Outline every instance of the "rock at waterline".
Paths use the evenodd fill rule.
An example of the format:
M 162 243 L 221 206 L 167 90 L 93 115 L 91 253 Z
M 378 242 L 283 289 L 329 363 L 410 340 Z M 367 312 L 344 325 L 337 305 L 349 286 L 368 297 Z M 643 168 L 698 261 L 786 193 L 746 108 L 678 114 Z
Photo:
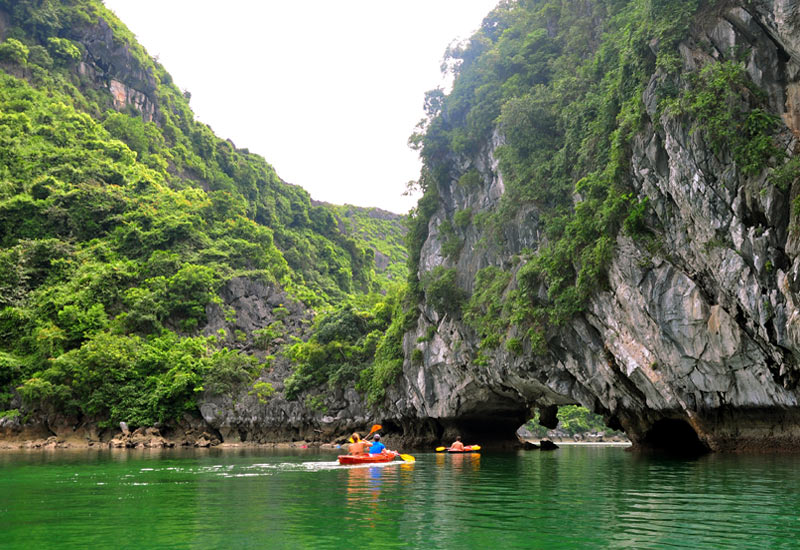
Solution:
M 540 449 L 544 451 L 549 450 L 555 450 L 559 448 L 555 443 L 550 440 L 546 439 L 544 439 L 540 441 L 540 446 L 539 444 Z

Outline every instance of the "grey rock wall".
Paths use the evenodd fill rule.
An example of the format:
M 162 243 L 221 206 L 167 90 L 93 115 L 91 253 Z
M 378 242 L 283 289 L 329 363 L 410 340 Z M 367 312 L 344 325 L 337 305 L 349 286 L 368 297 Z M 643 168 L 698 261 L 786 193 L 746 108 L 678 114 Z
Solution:
M 120 111 L 129 105 L 138 108 L 146 122 L 156 120 L 156 108 L 157 102 L 155 96 L 157 85 L 154 75 L 139 63 L 126 44 L 114 40 L 113 31 L 104 19 L 99 19 L 97 24 L 73 29 L 70 38 L 83 44 L 87 53 L 78 70 L 85 75 L 90 75 L 102 86 L 109 90 L 115 108 Z
M 302 397 L 290 402 L 283 395 L 284 381 L 291 373 L 291 364 L 280 352 L 296 338 L 307 339 L 314 312 L 301 303 L 293 300 L 279 285 L 265 283 L 239 276 L 228 282 L 221 292 L 222 304 L 208 304 L 206 312 L 208 322 L 203 330 L 206 335 L 225 333 L 224 345 L 269 360 L 269 367 L 264 369 L 254 384 L 260 382 L 271 384 L 276 392 L 261 400 L 253 385 L 241 388 L 228 395 L 216 395 L 206 391 L 199 397 L 198 404 L 203 418 L 208 425 L 219 433 L 223 441 L 230 443 L 246 442 L 261 443 L 298 440 L 330 441 L 375 422 L 362 397 L 352 388 L 333 389 L 314 405 L 307 404 Z M 256 342 L 258 331 L 277 322 L 280 326 L 279 334 L 272 342 Z

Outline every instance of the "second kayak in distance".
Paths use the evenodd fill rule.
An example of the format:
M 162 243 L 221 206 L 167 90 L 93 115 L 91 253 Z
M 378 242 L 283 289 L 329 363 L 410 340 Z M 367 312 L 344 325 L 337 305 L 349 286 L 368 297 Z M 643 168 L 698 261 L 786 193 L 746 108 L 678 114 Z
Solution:
M 435 450 L 438 452 L 446 451 L 449 453 L 463 453 L 476 452 L 482 449 L 479 445 L 469 445 L 471 446 L 466 446 L 461 450 L 454 449 L 445 447 L 437 447 Z

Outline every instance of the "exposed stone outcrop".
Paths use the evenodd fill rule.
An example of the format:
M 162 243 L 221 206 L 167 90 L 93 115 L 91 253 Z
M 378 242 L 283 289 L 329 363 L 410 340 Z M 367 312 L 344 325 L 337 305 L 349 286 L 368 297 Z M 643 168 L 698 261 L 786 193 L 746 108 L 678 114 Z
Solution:
M 130 50 L 130 46 L 119 40 L 114 40 L 113 31 L 105 20 L 99 19 L 97 23 L 89 26 L 83 26 L 72 29 L 70 38 L 82 44 L 86 50 L 85 58 L 78 64 L 78 73 L 93 80 L 101 87 L 105 87 L 111 94 L 114 107 L 119 111 L 129 106 L 136 108 L 142 115 L 144 121 L 153 121 L 157 119 L 157 103 L 155 95 L 157 84 L 155 77 L 150 70 L 143 67 Z
M 269 383 L 276 393 L 260 397 L 253 384 L 230 395 L 215 395 L 205 391 L 199 402 L 201 414 L 209 426 L 218 431 L 224 441 L 230 443 L 248 442 L 263 443 L 304 439 L 310 441 L 330 441 L 372 422 L 363 399 L 353 388 L 333 390 L 320 401 L 310 404 L 302 400 L 287 401 L 283 395 L 284 381 L 291 373 L 291 364 L 282 354 L 269 357 L 270 365 L 254 383 Z M 304 304 L 294 301 L 278 285 L 262 283 L 245 278 L 234 278 L 221 291 L 223 305 L 212 304 L 207 307 L 208 323 L 203 332 L 216 335 L 222 328 L 229 336 L 228 346 L 244 349 L 251 353 L 265 357 L 281 349 L 294 338 L 307 338 L 313 314 Z M 280 334 L 270 342 L 254 341 L 259 329 L 271 326 L 278 322 Z M 237 341 L 236 333 L 245 338 Z
M 159 448 L 170 447 L 174 445 L 162 437 L 159 430 L 155 428 L 140 428 L 132 432 L 119 434 L 109 442 L 109 446 L 115 448 Z
M 65 30 L 68 38 L 83 45 L 85 50 L 84 57 L 75 65 L 75 70 L 80 77 L 91 82 L 93 87 L 107 90 L 111 96 L 111 104 L 117 110 L 123 110 L 129 107 L 135 108 L 146 122 L 158 120 L 157 81 L 151 69 L 144 67 L 131 50 L 131 46 L 120 40 L 115 40 L 113 30 L 104 19 L 98 18 L 96 23 L 76 26 Z M 0 41 L 5 40 L 7 32 L 13 23 L 11 15 L 0 7 Z M 8 72 L 22 78 L 30 78 L 30 72 L 18 67 L 12 66 L 6 68 Z
M 422 348 L 423 361 L 405 362 L 401 384 L 390 392 L 389 414 L 415 441 L 427 441 L 458 433 L 485 438 L 509 436 L 537 408 L 577 402 L 605 415 L 613 427 L 623 427 L 637 446 L 646 447 L 695 438 L 700 445 L 717 450 L 749 448 L 800 448 L 800 367 L 800 247 L 791 204 L 800 191 L 797 181 L 786 191 L 766 182 L 766 174 L 746 176 L 726 152 L 715 154 L 703 131 L 693 131 L 691 120 L 658 112 L 656 91 L 668 76 L 657 71 L 643 95 L 649 121 L 634 139 L 630 172 L 636 194 L 652 206 L 650 226 L 660 228 L 658 253 L 621 234 L 609 273 L 609 290 L 596 293 L 585 313 L 547 334 L 549 353 L 539 357 L 526 348 L 520 356 L 498 348 L 484 367 L 474 364 L 478 338 L 469 326 L 424 304 L 416 328 L 404 338 L 407 358 L 432 325 L 435 336 Z M 690 39 L 681 44 L 680 51 L 685 73 L 738 51 L 749 52 L 745 66 L 751 78 L 765 93 L 770 111 L 783 118 L 786 126 L 775 138 L 788 153 L 796 153 L 800 114 L 800 3 L 791 0 L 727 3 L 696 22 Z M 497 136 L 476 159 L 468 159 L 484 178 L 476 191 L 463 190 L 455 181 L 440 190 L 440 204 L 429 225 L 429 235 L 420 255 L 420 276 L 440 265 L 456 267 L 460 286 L 470 292 L 477 270 L 492 265 L 514 272 L 513 258 L 525 248 L 535 249 L 541 243 L 537 211 L 532 207 L 521 208 L 515 221 L 507 224 L 501 245 L 478 246 L 482 233 L 472 225 L 463 231 L 464 248 L 455 263 L 443 256 L 439 224 L 466 207 L 477 213 L 493 209 L 505 189 L 492 153 L 502 139 Z
M 313 312 L 303 304 L 294 300 L 276 284 L 268 284 L 243 277 L 236 277 L 229 281 L 220 292 L 223 304 L 211 303 L 206 307 L 207 323 L 203 330 L 206 335 L 217 334 L 221 329 L 226 331 L 229 347 L 248 348 L 259 354 L 264 355 L 286 342 L 287 335 L 298 335 L 303 333 L 313 316 Z M 255 331 L 276 322 L 282 323 L 281 335 L 277 341 L 264 344 L 261 349 L 253 340 Z M 246 336 L 247 340 L 237 340 L 236 333 Z
M 0 419 L 0 449 L 20 449 L 106 448 L 129 449 L 170 448 L 178 446 L 187 447 L 209 447 L 219 445 L 222 441 L 221 435 L 202 420 L 189 415 L 162 428 L 150 427 L 140 427 L 131 432 L 124 422 L 120 423 L 120 430 L 100 428 L 96 419 L 84 419 L 80 422 L 72 418 L 54 414 L 51 418 L 44 416 L 32 419 L 23 423 L 17 418 Z

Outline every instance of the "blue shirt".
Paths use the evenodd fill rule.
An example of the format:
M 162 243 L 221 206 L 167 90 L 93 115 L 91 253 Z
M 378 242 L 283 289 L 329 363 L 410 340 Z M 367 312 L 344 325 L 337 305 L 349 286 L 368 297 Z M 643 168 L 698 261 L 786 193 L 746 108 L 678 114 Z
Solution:
M 382 452 L 386 448 L 384 444 L 379 441 L 376 442 L 373 442 L 369 450 L 370 455 L 371 454 L 378 454 Z

